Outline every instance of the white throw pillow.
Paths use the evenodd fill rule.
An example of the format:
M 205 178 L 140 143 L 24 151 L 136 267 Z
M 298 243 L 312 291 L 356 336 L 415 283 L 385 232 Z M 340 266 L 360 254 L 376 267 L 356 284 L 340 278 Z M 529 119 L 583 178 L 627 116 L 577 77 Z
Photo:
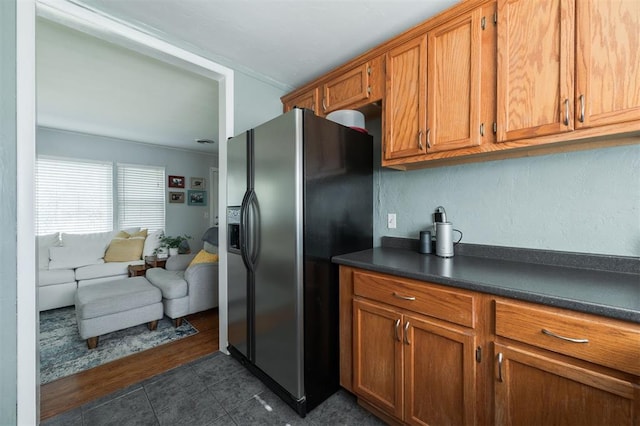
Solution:
M 38 265 L 39 269 L 48 269 L 49 263 L 49 247 L 58 247 L 61 243 L 59 237 L 59 233 L 58 232 L 50 234 L 36 236 L 38 251 Z
M 49 250 L 49 255 L 50 259 L 49 266 L 49 270 L 62 269 L 72 269 L 84 266 L 102 263 L 104 263 L 103 259 L 99 257 L 96 257 L 95 253 L 80 246 L 74 247 L 51 247 Z
M 113 236 L 113 231 L 107 231 L 107 232 L 80 234 L 74 234 L 62 233 L 62 247 L 70 247 L 79 249 L 79 251 L 84 253 L 83 258 L 88 258 L 99 259 L 103 258 L 106 250 Z
M 153 255 L 155 250 L 160 247 L 160 239 L 163 234 L 163 230 L 157 230 L 147 235 L 144 245 L 142 256 L 144 257 Z

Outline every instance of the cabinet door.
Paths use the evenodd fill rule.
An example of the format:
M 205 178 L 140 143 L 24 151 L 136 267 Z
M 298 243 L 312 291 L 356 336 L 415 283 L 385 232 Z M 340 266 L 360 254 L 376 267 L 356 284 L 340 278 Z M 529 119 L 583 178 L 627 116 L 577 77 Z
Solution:
M 361 300 L 353 300 L 353 386 L 354 392 L 388 413 L 399 418 L 402 418 L 403 396 L 401 325 L 402 319 L 399 313 L 382 305 Z
M 576 61 L 576 128 L 591 127 L 640 119 L 640 39 L 638 35 L 640 28 L 640 5 L 637 0 L 579 0 L 576 5 L 577 20 Z
M 317 105 L 317 99 L 318 89 L 316 88 L 293 99 L 288 102 L 285 106 L 285 113 L 295 107 L 310 109 L 316 113 L 318 109 Z
M 574 97 L 574 1 L 554 0 L 537 1 L 525 0 L 498 0 L 498 22 L 497 121 L 497 138 L 499 142 L 559 133 L 573 130 L 572 106 Z
M 368 62 L 351 70 L 323 85 L 323 93 L 322 106 L 325 113 L 347 107 L 354 103 L 368 98 L 370 93 L 369 78 L 370 68 Z
M 426 108 L 427 40 L 425 34 L 388 52 L 386 59 L 386 92 L 384 108 L 384 126 L 383 159 L 392 159 L 426 154 L 425 132 L 426 128 Z
M 584 368 L 547 356 L 540 355 L 518 347 L 512 347 L 496 344 L 495 351 L 497 360 L 496 371 L 495 396 L 496 425 L 578 425 L 582 426 L 595 425 L 633 425 L 640 414 L 634 399 L 634 385 L 629 382 Z
M 428 152 L 436 152 L 479 145 L 481 141 L 480 128 L 480 114 L 481 98 L 480 94 L 481 74 L 481 29 L 482 9 L 478 8 L 473 11 L 439 26 L 428 33 L 428 73 L 427 80 L 428 104 L 426 144 Z
M 420 316 L 405 315 L 404 322 L 405 392 L 405 423 L 417 425 L 472 425 L 476 423 L 475 413 L 476 389 L 475 382 L 476 372 L 475 351 L 475 337 L 472 331 L 430 320 Z

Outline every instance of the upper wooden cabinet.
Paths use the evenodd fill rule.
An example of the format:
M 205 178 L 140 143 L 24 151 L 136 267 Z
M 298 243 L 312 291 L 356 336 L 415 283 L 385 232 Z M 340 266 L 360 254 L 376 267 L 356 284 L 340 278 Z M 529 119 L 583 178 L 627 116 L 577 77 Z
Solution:
M 436 152 L 480 145 L 482 132 L 480 112 L 481 106 L 481 55 L 482 9 L 478 8 L 435 28 L 428 33 L 428 58 L 427 91 L 428 95 L 427 120 L 427 152 Z M 487 123 L 487 129 L 491 127 L 492 123 Z
M 386 91 L 384 109 L 384 120 L 383 163 L 387 160 L 418 155 L 426 153 L 426 108 L 427 98 L 426 87 L 427 65 L 427 40 L 426 35 L 422 35 L 388 52 L 386 58 Z
M 638 36 L 640 29 L 640 5 L 637 0 L 581 0 L 576 2 L 577 23 L 576 42 L 576 59 L 575 128 L 583 128 L 618 123 L 640 119 L 640 40 Z
M 640 39 L 637 35 L 640 24 L 640 8 L 636 0 L 465 0 L 361 55 L 317 80 L 282 98 L 285 108 L 296 98 L 318 89 L 315 102 L 317 114 L 324 115 L 338 109 L 359 109 L 376 117 L 382 107 L 382 165 L 402 170 L 637 143 L 640 132 Z
M 383 73 L 382 56 L 366 62 L 330 80 L 322 86 L 322 112 L 325 114 L 339 109 L 352 108 L 380 99 L 382 96 Z
M 523 139 L 573 130 L 572 109 L 574 88 L 573 84 L 574 7 L 574 1 L 555 0 L 541 1 L 519 0 L 500 0 L 498 4 L 497 91 L 497 141 Z
M 285 102 L 284 107 L 284 112 L 287 112 L 293 108 L 296 107 L 309 109 L 313 111 L 317 114 L 318 112 L 318 89 L 316 88 L 301 94 Z

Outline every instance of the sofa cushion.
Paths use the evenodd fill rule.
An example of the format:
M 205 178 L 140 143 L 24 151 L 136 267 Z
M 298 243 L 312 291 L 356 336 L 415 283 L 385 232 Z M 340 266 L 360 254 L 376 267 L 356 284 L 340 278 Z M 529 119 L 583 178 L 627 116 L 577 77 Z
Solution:
M 152 268 L 146 271 L 146 277 L 149 282 L 160 289 L 164 299 L 174 299 L 187 296 L 188 292 L 188 287 L 186 282 L 184 279 L 184 271 L 170 271 L 160 268 Z
M 60 243 L 59 232 L 43 235 L 38 235 L 36 238 L 38 250 L 38 264 L 39 269 L 47 269 L 49 265 L 49 247 L 55 247 L 60 246 L 61 242 Z
M 49 252 L 49 269 L 53 270 L 58 269 L 71 269 L 84 266 L 103 263 L 102 255 L 98 255 L 96 251 L 89 249 L 86 250 L 79 246 L 73 247 L 66 247 L 50 247 Z
M 124 231 L 119 232 L 111 241 L 104 256 L 105 262 L 124 262 L 137 260 L 141 258 L 146 237 L 147 237 L 147 231 L 145 228 L 144 230 L 131 234 Z
M 75 283 L 75 275 L 73 269 L 62 269 L 54 270 L 40 269 L 38 272 L 38 286 L 42 287 L 52 285 L 73 282 Z
M 126 262 L 110 262 L 85 266 L 77 268 L 75 271 L 75 276 L 76 280 L 83 280 L 127 274 L 129 265 L 136 265 L 145 264 L 141 259 L 136 261 Z
M 144 245 L 142 256 L 150 256 L 154 255 L 156 250 L 160 247 L 161 243 L 160 240 L 163 234 L 163 230 L 157 230 L 148 234 L 146 239 Z
M 102 259 L 109 244 L 113 236 L 115 235 L 113 231 L 83 234 L 75 234 L 63 233 L 61 234 L 62 246 L 69 247 L 79 248 L 89 257 L 93 257 L 96 259 Z

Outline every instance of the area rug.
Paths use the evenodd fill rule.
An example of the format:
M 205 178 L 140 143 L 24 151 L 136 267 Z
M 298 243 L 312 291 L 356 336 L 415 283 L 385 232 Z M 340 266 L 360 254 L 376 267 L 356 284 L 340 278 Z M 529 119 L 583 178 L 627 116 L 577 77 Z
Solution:
M 91 350 L 87 349 L 86 340 L 81 339 L 78 332 L 74 306 L 40 312 L 40 371 L 42 384 L 139 352 L 198 333 L 198 330 L 184 319 L 180 327 L 174 328 L 170 319 L 166 316 L 158 322 L 157 330 L 151 332 L 145 324 L 99 336 L 99 346 Z

